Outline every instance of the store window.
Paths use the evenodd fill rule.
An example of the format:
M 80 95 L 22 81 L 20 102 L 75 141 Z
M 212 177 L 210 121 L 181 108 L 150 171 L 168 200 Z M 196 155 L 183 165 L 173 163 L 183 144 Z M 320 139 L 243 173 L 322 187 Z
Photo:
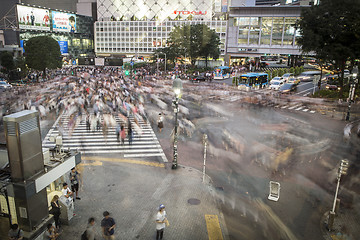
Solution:
M 261 44 L 268 45 L 270 45 L 271 36 L 272 24 L 272 17 L 264 17 L 262 18 L 261 27 Z
M 72 39 L 72 46 L 79 47 L 81 45 L 80 40 L 81 39 Z
M 282 43 L 282 35 L 283 31 L 284 19 L 283 17 L 274 17 L 273 20 L 273 26 L 272 41 L 272 45 L 281 45 Z
M 234 26 L 238 26 L 239 28 L 238 40 L 238 44 L 248 44 L 248 38 L 249 30 L 250 18 L 248 17 L 238 17 L 234 18 Z
M 286 19 L 285 17 L 284 34 L 283 45 L 291 45 L 295 44 L 293 42 L 295 31 L 296 17 L 287 17 Z

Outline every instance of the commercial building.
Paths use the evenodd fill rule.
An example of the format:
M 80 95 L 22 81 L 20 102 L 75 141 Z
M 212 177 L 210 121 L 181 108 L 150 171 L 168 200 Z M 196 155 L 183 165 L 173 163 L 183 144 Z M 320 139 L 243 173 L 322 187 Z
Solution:
M 283 5 L 281 6 L 268 6 L 238 7 L 234 6 L 230 7 L 229 18 L 229 26 L 227 34 L 227 49 L 228 59 L 232 59 L 233 62 L 236 58 L 251 57 L 259 57 L 263 55 L 276 55 L 280 54 L 287 55 L 301 55 L 301 52 L 297 44 L 297 40 L 300 35 L 295 26 L 296 21 L 300 19 L 302 6 L 291 6 Z
M 79 15 L 72 12 L 51 9 L 19 4 L 16 7 L 17 19 L 19 32 L 20 46 L 23 46 L 26 41 L 32 37 L 45 35 L 53 38 L 59 42 L 60 48 L 62 55 L 72 62 L 81 57 L 94 57 L 93 32 L 93 21 L 92 17 Z
M 187 24 L 205 24 L 216 31 L 220 38 L 221 42 L 221 55 L 225 54 L 227 24 L 226 15 L 228 7 L 227 2 L 218 0 L 210 1 L 197 0 L 187 1 L 151 0 L 147 1 L 129 0 L 97 0 L 97 12 L 98 20 L 95 24 L 95 51 L 97 56 L 112 56 L 128 54 L 133 54 L 149 55 L 153 53 L 155 49 L 165 47 L 167 38 L 174 27 Z

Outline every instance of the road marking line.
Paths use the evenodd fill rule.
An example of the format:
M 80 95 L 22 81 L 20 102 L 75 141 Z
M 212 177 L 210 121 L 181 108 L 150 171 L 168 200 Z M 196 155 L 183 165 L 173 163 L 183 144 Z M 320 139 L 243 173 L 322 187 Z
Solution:
M 315 111 L 313 110 L 311 111 L 309 112 L 311 113 L 315 113 Z
M 288 108 L 290 110 L 291 110 L 300 106 L 302 104 L 297 104 L 293 106 Z
M 296 109 L 294 110 L 298 111 L 305 107 L 306 106 L 302 106 Z
M 218 217 L 217 215 L 205 215 L 206 224 L 208 233 L 209 240 L 223 240 L 222 232 L 220 226 L 219 222 Z
M 78 165 L 82 166 L 101 166 L 104 164 L 102 162 L 98 161 L 93 161 L 95 162 L 91 162 L 81 163 Z
M 289 107 L 289 105 L 285 105 L 285 106 L 280 107 L 283 109 Z
M 150 166 L 155 167 L 160 167 L 164 168 L 166 164 L 153 162 L 138 160 L 125 159 L 109 158 L 103 158 L 86 156 L 82 156 L 82 160 L 90 160 L 104 162 L 113 162 L 124 163 L 128 163 L 142 165 Z
M 305 112 L 309 111 L 309 109 L 303 109 L 305 110 L 301 110 Z

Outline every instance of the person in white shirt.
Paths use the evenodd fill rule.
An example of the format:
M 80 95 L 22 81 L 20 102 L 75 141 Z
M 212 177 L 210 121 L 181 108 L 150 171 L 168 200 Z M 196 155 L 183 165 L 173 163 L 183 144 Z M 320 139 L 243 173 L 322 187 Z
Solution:
M 72 201 L 73 193 L 68 186 L 68 184 L 67 183 L 63 183 L 63 187 L 62 192 L 64 196 L 65 196 L 67 200 Z
M 157 232 L 156 236 L 156 240 L 162 240 L 164 231 L 166 225 L 168 226 L 169 224 L 166 215 L 165 207 L 162 203 L 159 207 L 159 210 L 156 217 L 156 228 Z

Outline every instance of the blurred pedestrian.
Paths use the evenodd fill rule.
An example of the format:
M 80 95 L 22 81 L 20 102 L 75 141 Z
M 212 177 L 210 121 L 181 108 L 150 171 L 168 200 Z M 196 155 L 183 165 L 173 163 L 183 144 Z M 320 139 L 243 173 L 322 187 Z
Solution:
M 50 223 L 47 225 L 47 229 L 44 234 L 43 237 L 44 240 L 56 240 L 58 238 L 59 234 L 60 233 L 56 233 L 54 226 Z
M 129 145 L 132 145 L 133 137 L 133 132 L 132 127 L 130 122 L 129 121 L 128 128 L 128 137 Z
M 73 197 L 73 193 L 69 188 L 67 183 L 63 183 L 63 187 L 62 192 L 63 194 L 67 200 L 66 199 L 67 204 L 73 200 L 72 197 Z
M 110 213 L 107 211 L 103 212 L 103 214 L 104 217 L 101 222 L 102 232 L 103 236 L 105 239 L 106 240 L 114 240 L 115 238 L 114 234 L 115 232 L 115 228 L 116 224 L 113 218 L 111 216 L 110 218 Z
M 162 115 L 160 112 L 159 115 L 157 122 L 158 127 L 160 134 L 162 130 L 162 129 L 164 125 L 163 124 L 163 120 L 164 120 Z
M 23 236 L 24 236 L 23 230 L 20 229 L 18 225 L 19 224 L 12 224 L 10 229 L 8 233 L 9 240 L 23 240 Z
M 79 184 L 79 179 L 80 173 L 73 167 L 70 172 L 69 176 L 71 184 L 71 189 L 74 194 L 75 192 L 74 200 L 75 202 L 75 198 L 79 200 L 82 199 L 78 196 Z
M 125 130 L 124 126 L 121 126 L 120 136 L 122 145 L 124 145 L 125 140 L 126 136 Z
M 156 216 L 156 229 L 157 231 L 156 236 L 156 240 L 161 240 L 163 239 L 163 235 L 165 227 L 169 225 L 166 214 L 165 207 L 162 203 L 159 207 L 159 209 Z
M 82 239 L 93 240 L 95 240 L 95 231 L 94 226 L 95 222 L 95 218 L 91 217 L 92 218 L 89 218 L 87 227 L 85 231 L 82 236 Z M 83 237 L 84 234 L 86 238 Z
M 50 215 L 51 213 L 54 217 L 55 225 L 56 229 L 59 229 L 60 227 L 60 222 L 59 218 L 61 213 L 60 205 L 58 201 L 59 200 L 59 196 L 55 194 L 51 201 L 51 206 Z

